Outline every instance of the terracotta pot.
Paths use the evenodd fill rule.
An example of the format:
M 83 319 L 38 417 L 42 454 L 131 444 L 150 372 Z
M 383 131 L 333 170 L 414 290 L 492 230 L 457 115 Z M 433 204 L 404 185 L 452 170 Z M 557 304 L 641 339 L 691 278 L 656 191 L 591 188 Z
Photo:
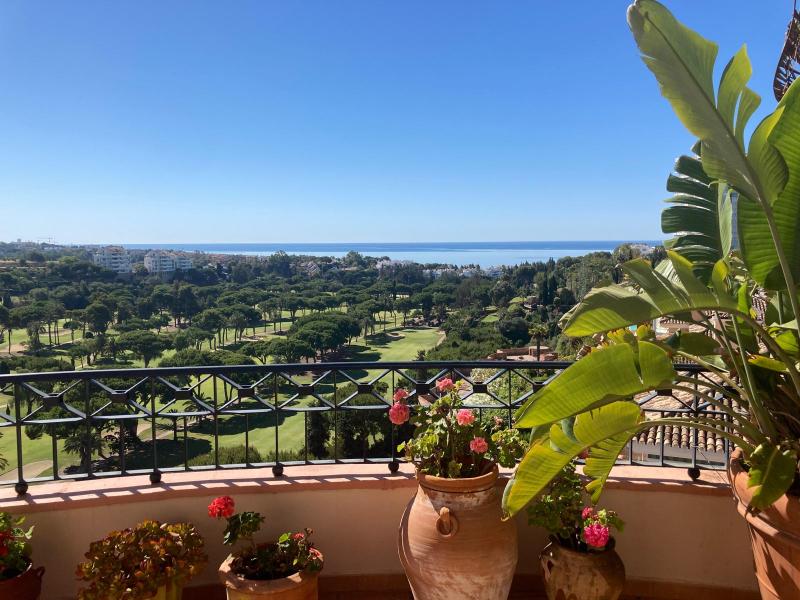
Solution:
M 762 511 L 753 511 L 749 509 L 752 493 L 747 486 L 749 475 L 743 466 L 741 450 L 736 450 L 731 457 L 728 468 L 729 476 L 739 512 L 746 519 L 750 535 L 756 574 L 762 598 L 766 600 L 800 600 L 800 497 L 785 495 L 767 509 Z
M 35 600 L 39 597 L 41 589 L 41 582 L 45 569 L 44 567 L 40 567 L 34 568 L 31 562 L 25 571 L 21 574 L 13 578 L 4 580 L 0 580 L 0 598 L 4 599 L 25 600 Z
M 613 538 L 604 551 L 596 552 L 580 552 L 565 547 L 551 538 L 551 542 L 545 548 L 540 555 L 544 584 L 548 600 L 617 600 L 622 593 L 625 583 L 625 569 L 622 561 L 614 549 Z
M 502 521 L 501 499 L 502 491 L 497 485 L 498 471 L 496 465 L 491 473 L 474 478 L 448 479 L 417 473 L 419 484 L 417 494 L 408 505 L 401 520 L 398 543 L 399 556 L 416 600 L 506 600 L 517 562 L 517 533 L 514 521 Z
M 219 577 L 226 589 L 228 600 L 249 600 L 253 598 L 266 597 L 283 600 L 318 600 L 318 572 L 300 572 L 284 578 L 269 580 L 256 580 L 248 579 L 238 576 L 231 570 L 232 556 L 228 556 L 219 569 Z

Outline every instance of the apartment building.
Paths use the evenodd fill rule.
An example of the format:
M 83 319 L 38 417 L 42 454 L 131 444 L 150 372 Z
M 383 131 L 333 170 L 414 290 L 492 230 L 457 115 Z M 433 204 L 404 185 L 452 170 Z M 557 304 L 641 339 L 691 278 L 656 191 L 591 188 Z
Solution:
M 144 256 L 144 265 L 148 272 L 152 274 L 169 274 L 179 270 L 190 270 L 193 266 L 193 262 L 189 257 L 170 252 L 160 251 L 153 251 Z
M 121 274 L 128 274 L 132 272 L 130 256 L 124 248 L 117 246 L 108 246 L 98 250 L 93 255 L 93 260 L 94 264 L 106 269 L 114 271 Z

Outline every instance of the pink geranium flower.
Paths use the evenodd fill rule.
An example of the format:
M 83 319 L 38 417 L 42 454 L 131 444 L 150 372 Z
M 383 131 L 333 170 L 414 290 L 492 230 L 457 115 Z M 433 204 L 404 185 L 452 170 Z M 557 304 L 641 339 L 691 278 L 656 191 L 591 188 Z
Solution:
M 608 544 L 610 535 L 609 527 L 602 525 L 599 523 L 594 523 L 584 528 L 583 533 L 584 540 L 588 545 L 595 548 L 603 548 Z
M 393 396 L 393 400 L 396 402 L 400 402 L 405 399 L 408 398 L 409 394 L 406 390 L 402 388 L 398 388 L 395 392 Z
M 464 426 L 471 425 L 475 420 L 475 415 L 473 411 L 468 409 L 461 409 L 457 412 L 456 419 L 459 425 Z
M 436 386 L 437 390 L 441 393 L 445 393 L 450 391 L 455 388 L 454 382 L 449 378 L 444 378 L 436 381 Z
M 401 402 L 395 402 L 389 410 L 389 418 L 392 423 L 396 425 L 401 425 L 408 421 L 410 417 L 410 410 L 408 406 Z
M 594 515 L 594 511 L 593 507 L 589 506 L 588 506 L 583 509 L 582 514 L 582 519 L 585 520 L 592 518 Z
M 478 454 L 482 454 L 488 451 L 488 444 L 486 440 L 482 437 L 476 437 L 471 440 L 469 445 L 471 450 L 472 451 Z

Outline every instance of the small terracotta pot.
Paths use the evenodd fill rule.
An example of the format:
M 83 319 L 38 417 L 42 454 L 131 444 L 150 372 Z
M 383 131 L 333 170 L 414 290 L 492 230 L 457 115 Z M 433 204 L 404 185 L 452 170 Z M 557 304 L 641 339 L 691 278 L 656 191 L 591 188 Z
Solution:
M 517 561 L 517 532 L 515 522 L 502 520 L 501 497 L 503 492 L 497 485 L 498 471 L 496 465 L 490 473 L 475 478 L 447 479 L 416 473 L 419 484 L 417 494 L 408 505 L 401 520 L 398 542 L 399 556 L 415 598 L 421 600 L 505 600 L 508 595 Z
M 604 551 L 582 552 L 566 548 L 551 537 L 551 541 L 540 554 L 540 559 L 545 587 L 548 600 L 617 600 L 622 593 L 625 583 L 625 569 L 622 561 L 614 549 L 613 537 Z
M 45 571 L 45 567 L 41 567 L 34 568 L 32 563 L 29 563 L 27 569 L 19 575 L 13 578 L 4 580 L 0 580 L 0 599 L 29 600 L 35 600 L 39 598 L 41 587 L 41 582 Z
M 747 484 L 749 476 L 742 462 L 742 452 L 737 449 L 731 456 L 728 469 L 729 477 L 739 512 L 746 520 L 750 535 L 756 574 L 762 599 L 767 600 L 800 600 L 800 497 L 785 495 L 764 511 L 754 511 L 749 508 L 753 495 Z
M 241 577 L 235 574 L 230 567 L 234 557 L 230 554 L 218 569 L 219 577 L 226 589 L 228 600 L 249 600 L 253 598 L 267 597 L 279 600 L 318 600 L 318 572 L 299 572 L 284 578 L 269 580 L 254 580 Z

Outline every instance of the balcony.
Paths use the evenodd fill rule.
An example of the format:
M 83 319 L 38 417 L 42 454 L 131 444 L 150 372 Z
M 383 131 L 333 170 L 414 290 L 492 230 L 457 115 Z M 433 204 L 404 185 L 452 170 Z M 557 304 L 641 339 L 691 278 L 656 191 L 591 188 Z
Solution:
M 10 466 L 0 493 L 0 509 L 25 515 L 35 527 L 34 560 L 47 568 L 42 599 L 75 598 L 74 569 L 92 540 L 145 519 L 194 522 L 206 539 L 210 562 L 185 595 L 188 599 L 221 597 L 215 569 L 225 556 L 217 525 L 206 516 L 207 502 L 221 494 L 233 495 L 242 509 L 259 511 L 267 516 L 264 535 L 310 526 L 326 559 L 321 581 L 322 598 L 409 598 L 396 547 L 399 519 L 416 486 L 412 469 L 395 454 L 396 443 L 408 432 L 390 425 L 385 415 L 393 388 L 403 385 L 411 392 L 412 406 L 429 399 L 435 379 L 448 374 L 464 381 L 463 400 L 485 419 L 498 414 L 509 418 L 515 408 L 568 364 L 479 361 L 454 363 L 337 363 L 15 374 L 0 376 L 0 389 L 10 408 L 0 413 L 2 442 Z M 627 595 L 632 598 L 758 598 L 746 528 L 733 503 L 723 467 L 728 447 L 695 431 L 676 427 L 674 431 L 650 431 L 633 441 L 613 471 L 603 504 L 620 512 L 628 523 L 616 546 L 628 569 Z M 541 592 L 537 556 L 545 544 L 545 533 L 517 518 L 520 556 L 512 597 L 537 597 Z M 679 416 L 701 412 L 712 418 L 723 418 L 697 399 L 653 394 L 637 399 L 645 413 Z M 702 391 L 705 373 L 687 365 L 686 369 Z M 240 463 L 227 463 L 231 446 L 244 447 Z

